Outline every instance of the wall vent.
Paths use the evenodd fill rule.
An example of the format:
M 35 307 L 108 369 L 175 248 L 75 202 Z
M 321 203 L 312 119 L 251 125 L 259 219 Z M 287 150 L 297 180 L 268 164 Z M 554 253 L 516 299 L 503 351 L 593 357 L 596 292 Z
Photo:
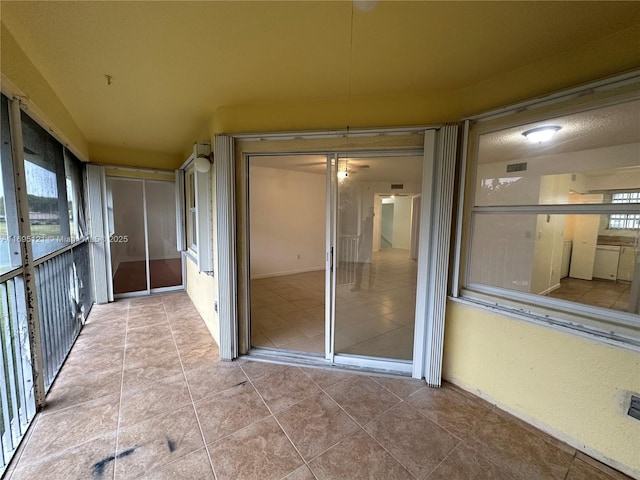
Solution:
M 522 162 L 524 163 L 520 163 L 507 165 L 507 173 L 513 172 L 526 171 L 527 169 L 527 162 Z
M 391 190 L 399 189 L 403 189 L 404 187 L 404 185 L 402 184 L 391 184 Z
M 632 395 L 631 397 L 630 406 L 628 411 L 627 414 L 632 417 L 636 419 L 640 420 L 640 397 L 639 397 Z

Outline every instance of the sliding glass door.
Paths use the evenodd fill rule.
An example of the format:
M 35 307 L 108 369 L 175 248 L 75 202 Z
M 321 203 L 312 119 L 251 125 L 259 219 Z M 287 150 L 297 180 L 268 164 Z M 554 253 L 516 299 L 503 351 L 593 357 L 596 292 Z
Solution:
M 182 287 L 182 273 L 181 258 L 176 246 L 175 188 L 174 182 L 142 179 L 123 178 L 107 176 L 107 200 L 113 294 L 117 296 L 138 295 Z
M 412 153 L 401 155 L 370 155 L 338 157 L 335 176 L 336 192 L 334 256 L 335 260 L 335 353 L 408 361 L 412 361 L 416 305 L 417 265 L 417 250 L 412 248 L 412 241 L 419 233 L 419 202 L 413 201 L 422 193 L 422 154 Z
M 416 304 L 423 157 L 422 150 L 378 153 L 343 154 L 333 153 L 295 155 L 251 155 L 247 157 L 248 177 L 248 202 L 250 346 L 261 351 L 285 351 L 295 354 L 313 355 L 330 362 L 386 368 L 384 363 L 393 364 L 388 368 L 410 373 L 413 360 Z
M 249 190 L 251 346 L 300 352 L 324 356 L 325 348 L 326 277 L 327 173 L 327 157 L 323 155 L 302 155 L 272 156 L 249 157 Z

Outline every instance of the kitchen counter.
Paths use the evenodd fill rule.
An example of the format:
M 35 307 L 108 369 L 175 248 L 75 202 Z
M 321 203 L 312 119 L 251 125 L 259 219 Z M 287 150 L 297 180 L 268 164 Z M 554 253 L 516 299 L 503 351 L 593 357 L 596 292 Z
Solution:
M 599 235 L 597 239 L 597 244 L 600 245 L 620 246 L 629 247 L 635 247 L 637 244 L 637 237 L 622 236 L 604 235 Z

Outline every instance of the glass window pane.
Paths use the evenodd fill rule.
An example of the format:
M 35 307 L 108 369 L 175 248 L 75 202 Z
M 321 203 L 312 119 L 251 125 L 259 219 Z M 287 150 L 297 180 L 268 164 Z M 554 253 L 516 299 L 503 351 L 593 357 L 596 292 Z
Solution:
M 107 189 L 112 199 L 113 229 L 109 231 L 114 294 L 137 292 L 147 290 L 147 275 L 144 212 L 143 185 L 141 180 L 123 179 L 107 177 Z
M 85 230 L 82 198 L 83 200 L 83 190 L 82 177 L 83 165 L 75 156 L 65 149 L 64 159 L 66 180 L 65 184 L 68 203 L 67 204 L 71 240 L 75 241 L 84 235 Z
M 23 113 L 22 118 L 24 153 L 25 178 L 27 190 L 33 252 L 35 258 L 39 258 L 55 251 L 71 243 L 64 163 L 62 145 L 31 119 Z
M 151 289 L 157 288 L 177 286 L 182 284 L 182 271 L 181 254 L 176 248 L 176 221 L 175 198 L 175 184 L 171 182 L 158 182 L 145 180 L 145 186 L 149 248 L 149 270 Z
M 638 305 L 630 305 L 630 298 L 637 298 L 640 287 L 640 266 L 638 252 L 640 231 L 638 227 L 612 231 L 609 227 L 609 216 L 582 214 L 565 215 L 529 214 L 475 214 L 473 227 L 474 235 L 472 243 L 470 261 L 470 282 L 557 298 L 574 302 L 616 310 L 638 313 Z
M 21 251 L 18 239 L 18 220 L 14 181 L 14 173 L 12 160 L 11 141 L 8 112 L 8 100 L 3 94 L 1 98 L 0 114 L 1 122 L 0 131 L 1 137 L 0 160 L 1 167 L 0 172 L 0 273 L 3 273 L 21 265 Z
M 477 170 L 475 206 L 538 205 L 578 203 L 640 203 L 640 100 L 636 100 L 550 119 L 545 121 L 522 125 L 480 135 L 478 139 Z M 560 128 L 550 140 L 534 143 L 525 137 L 524 133 L 544 126 L 556 126 Z M 571 201 L 570 193 L 602 195 L 599 201 L 582 196 L 579 202 Z

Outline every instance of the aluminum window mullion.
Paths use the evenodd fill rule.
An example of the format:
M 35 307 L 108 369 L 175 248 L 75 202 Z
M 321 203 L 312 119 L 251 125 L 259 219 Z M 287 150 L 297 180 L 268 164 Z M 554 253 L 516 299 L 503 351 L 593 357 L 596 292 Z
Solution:
M 475 214 L 507 214 L 511 213 L 524 214 L 613 214 L 617 213 L 626 214 L 640 214 L 640 204 L 624 204 L 617 203 L 613 204 L 581 204 L 559 205 L 516 205 L 494 206 L 478 206 L 472 207 L 471 212 Z
M 10 318 L 12 313 L 9 309 L 9 290 L 8 285 L 3 285 L 1 297 L 2 320 L 2 328 L 4 335 L 3 341 L 4 345 L 3 352 L 4 355 L 2 368 L 3 372 L 3 380 L 8 390 L 2 400 L 7 403 L 7 408 L 10 417 L 9 422 L 4 424 L 4 428 L 10 428 L 12 441 L 16 446 L 21 436 L 20 428 L 16 433 L 14 427 L 16 420 L 19 425 L 19 414 L 16 390 L 16 379 L 14 374 L 16 367 L 14 360 L 15 358 L 15 340 L 12 335 Z
M 23 427 L 25 431 L 28 424 L 26 389 L 24 374 L 24 361 L 18 317 L 17 299 L 15 282 L 7 283 L 7 288 L 10 293 L 7 298 L 9 305 L 9 312 L 12 312 L 9 318 L 11 329 L 14 335 L 15 339 L 16 367 L 16 372 L 18 379 L 18 387 L 19 405 L 23 405 L 21 409 L 19 406 L 20 420 L 20 431 L 24 434 Z

